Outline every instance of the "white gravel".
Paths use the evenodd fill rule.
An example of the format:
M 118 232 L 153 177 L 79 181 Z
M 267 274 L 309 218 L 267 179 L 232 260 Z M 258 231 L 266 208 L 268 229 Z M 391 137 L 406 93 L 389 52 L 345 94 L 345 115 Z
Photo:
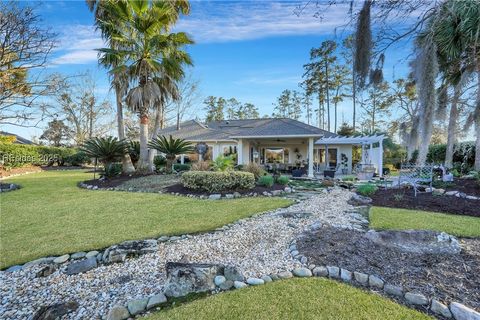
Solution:
M 148 296 L 162 291 L 165 278 L 165 262 L 171 261 L 217 263 L 236 266 L 244 272 L 245 276 L 256 277 L 285 270 L 290 270 L 299 265 L 298 261 L 292 258 L 288 248 L 293 239 L 309 226 L 319 221 L 326 224 L 351 226 L 355 221 L 354 215 L 344 212 L 353 208 L 346 203 L 352 194 L 346 190 L 334 189 L 329 193 L 316 195 L 293 206 L 239 221 L 227 230 L 198 235 L 173 242 L 159 243 L 159 253 L 145 255 L 125 262 L 99 267 L 86 273 L 68 276 L 63 273 L 66 265 L 48 277 L 35 279 L 35 274 L 42 266 L 34 266 L 23 270 L 10 273 L 0 271 L 0 319 L 29 319 L 40 306 L 73 300 L 77 301 L 80 305 L 76 312 L 69 314 L 68 319 L 100 319 L 114 304 L 125 304 L 128 300 Z M 281 212 L 310 212 L 314 215 L 307 218 L 283 218 Z

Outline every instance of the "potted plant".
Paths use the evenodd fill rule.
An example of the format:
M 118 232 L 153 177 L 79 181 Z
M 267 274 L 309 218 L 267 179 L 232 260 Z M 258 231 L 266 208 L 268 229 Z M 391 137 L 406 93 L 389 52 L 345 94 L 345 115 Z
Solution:
M 341 170 L 343 175 L 349 174 L 348 173 L 348 160 L 349 160 L 346 154 L 342 153 L 341 156 Z

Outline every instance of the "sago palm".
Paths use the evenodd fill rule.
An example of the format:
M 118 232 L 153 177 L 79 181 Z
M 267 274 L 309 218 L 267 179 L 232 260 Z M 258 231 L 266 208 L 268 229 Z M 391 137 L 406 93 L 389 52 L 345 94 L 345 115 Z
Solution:
M 81 147 L 80 150 L 86 153 L 89 157 L 98 159 L 104 166 L 106 169 L 114 162 L 121 160 L 124 155 L 127 151 L 127 143 L 123 140 L 119 140 L 115 137 L 110 136 L 105 138 L 101 137 L 98 137 L 87 140 Z
M 183 139 L 175 139 L 170 135 L 168 139 L 164 136 L 160 136 L 151 140 L 148 147 L 155 149 L 161 153 L 165 154 L 165 158 L 167 159 L 167 167 L 170 172 L 173 167 L 173 163 L 177 156 L 178 155 L 189 153 L 194 150 L 193 146 L 187 141 Z
M 168 75 L 174 79 L 180 79 L 183 75 L 183 65 L 192 65 L 190 56 L 181 48 L 194 42 L 183 32 L 175 33 L 170 33 L 169 29 L 176 21 L 180 14 L 186 14 L 189 10 L 188 1 L 124 1 L 102 1 L 102 9 L 107 11 L 111 20 L 100 22 L 102 30 L 109 30 L 115 43 L 115 48 L 104 48 L 99 50 L 106 60 L 116 60 L 124 62 L 112 70 L 113 73 L 121 72 L 126 74 L 133 87 L 129 91 L 126 97 L 127 106 L 134 112 L 138 114 L 140 121 L 140 143 L 141 151 L 137 170 L 152 170 L 148 164 L 148 127 L 150 110 L 162 100 L 162 96 L 165 92 L 165 88 L 161 88 L 155 78 L 162 78 Z

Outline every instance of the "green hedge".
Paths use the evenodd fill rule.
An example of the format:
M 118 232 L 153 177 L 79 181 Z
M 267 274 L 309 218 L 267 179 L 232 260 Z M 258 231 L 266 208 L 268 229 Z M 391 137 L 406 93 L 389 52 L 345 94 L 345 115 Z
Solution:
M 210 192 L 217 192 L 241 189 L 251 189 L 255 187 L 255 178 L 252 173 L 236 171 L 190 171 L 182 174 L 181 179 L 184 187 L 196 190 L 204 190 Z
M 83 155 L 78 155 L 79 152 L 73 148 L 53 147 L 29 145 L 9 144 L 0 143 L 0 160 L 2 160 L 4 168 L 12 168 L 30 165 L 52 165 L 56 163 L 60 166 L 64 165 L 67 163 L 74 165 L 82 164 L 89 161 L 89 159 Z

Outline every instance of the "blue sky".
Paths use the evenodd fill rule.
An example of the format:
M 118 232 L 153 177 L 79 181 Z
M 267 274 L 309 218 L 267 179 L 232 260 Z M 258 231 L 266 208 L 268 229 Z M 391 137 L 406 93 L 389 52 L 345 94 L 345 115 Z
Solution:
M 338 39 L 347 34 L 349 30 L 335 29 L 342 26 L 348 18 L 348 7 L 331 7 L 321 20 L 310 14 L 314 8 L 307 7 L 301 16 L 294 15 L 294 11 L 301 2 L 283 1 L 243 1 L 239 2 L 227 1 L 191 1 L 191 15 L 181 18 L 174 30 L 188 32 L 197 43 L 189 48 L 195 66 L 191 69 L 192 77 L 200 82 L 200 96 L 205 97 L 209 95 L 220 96 L 227 98 L 233 97 L 242 102 L 251 102 L 259 108 L 261 115 L 273 113 L 272 104 L 284 89 L 297 89 L 303 72 L 303 64 L 308 61 L 309 52 L 312 47 L 318 47 L 325 39 Z M 96 78 L 99 93 L 113 102 L 114 96 L 110 91 L 106 71 L 97 66 L 95 48 L 103 47 L 103 42 L 93 26 L 93 18 L 84 1 L 44 1 L 30 3 L 37 7 L 38 13 L 42 16 L 44 24 L 59 34 L 59 45 L 53 54 L 49 70 L 66 74 L 73 74 L 89 70 Z M 394 69 L 396 77 L 404 76 L 407 70 L 404 64 L 397 61 L 408 54 L 409 46 L 398 46 L 387 56 L 384 72 L 387 80 L 392 80 Z M 34 135 L 39 136 L 43 129 L 6 127 L 7 131 L 18 133 L 28 138 Z M 351 101 L 346 101 L 339 108 L 339 119 L 351 120 Z M 201 99 L 194 113 L 201 117 L 203 113 Z

